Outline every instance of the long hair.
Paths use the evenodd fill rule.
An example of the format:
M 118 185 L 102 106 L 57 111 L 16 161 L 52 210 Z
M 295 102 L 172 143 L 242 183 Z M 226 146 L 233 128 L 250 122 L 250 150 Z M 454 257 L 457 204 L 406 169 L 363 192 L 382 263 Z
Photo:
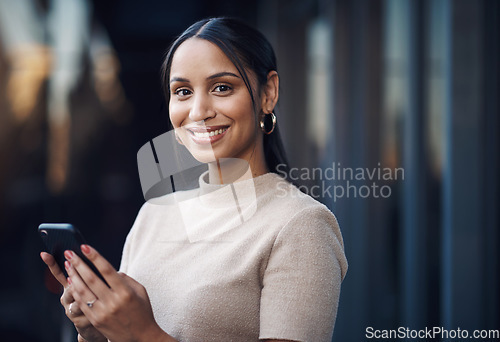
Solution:
M 260 87 L 267 83 L 267 76 L 270 71 L 277 71 L 277 64 L 275 54 L 271 45 L 264 35 L 257 30 L 236 19 L 220 17 L 200 20 L 189 27 L 172 43 L 167 53 L 161 69 L 161 76 L 162 84 L 167 103 L 170 97 L 169 81 L 172 61 L 174 53 L 181 44 L 188 39 L 194 37 L 207 40 L 218 46 L 237 68 L 250 94 L 253 105 L 255 107 L 255 98 L 259 93 Z M 266 164 L 271 171 L 280 175 L 289 174 L 289 168 L 283 144 L 279 133 L 278 124 L 270 135 L 264 134 L 263 143 Z M 253 89 L 246 70 L 251 70 L 256 75 L 259 89 Z

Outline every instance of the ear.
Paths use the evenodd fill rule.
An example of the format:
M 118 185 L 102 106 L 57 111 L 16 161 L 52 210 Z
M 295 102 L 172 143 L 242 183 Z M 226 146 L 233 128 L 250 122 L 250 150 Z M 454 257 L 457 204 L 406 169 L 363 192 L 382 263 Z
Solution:
M 267 76 L 267 80 L 266 84 L 262 87 L 261 96 L 261 105 L 262 111 L 266 114 L 271 113 L 274 109 L 277 103 L 279 96 L 279 77 L 277 72 L 273 70 L 269 72 Z

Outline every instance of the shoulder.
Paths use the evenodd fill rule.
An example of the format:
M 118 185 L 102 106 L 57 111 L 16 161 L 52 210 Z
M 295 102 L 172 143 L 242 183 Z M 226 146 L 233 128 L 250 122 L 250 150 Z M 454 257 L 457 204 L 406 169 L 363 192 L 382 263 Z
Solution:
M 329 208 L 309 195 L 304 193 L 291 183 L 277 174 L 273 174 L 270 178 L 271 180 L 267 189 L 268 204 L 279 207 L 280 209 L 289 213 L 288 217 L 291 221 L 295 221 L 303 219 L 313 218 L 322 219 L 330 222 L 335 225 L 338 225 L 336 218 Z
M 347 262 L 344 251 L 344 244 L 339 224 L 336 217 L 325 205 L 299 190 L 298 188 L 276 174 L 274 181 L 275 186 L 269 188 L 268 211 L 276 217 L 281 216 L 282 224 L 277 229 L 271 255 L 291 253 L 300 254 L 311 262 L 316 262 L 320 259 L 335 261 L 340 266 L 342 280 L 347 272 Z
M 286 222 L 280 229 L 276 237 L 273 248 L 281 248 L 285 245 L 289 245 L 294 252 L 306 255 L 313 255 L 317 257 L 319 254 L 335 259 L 340 267 L 342 280 L 344 277 L 348 268 L 344 250 L 344 243 L 339 224 L 336 217 L 327 206 L 308 195 L 302 192 L 295 186 L 280 176 L 276 176 L 276 187 L 274 191 L 275 205 L 281 207 L 287 213 Z

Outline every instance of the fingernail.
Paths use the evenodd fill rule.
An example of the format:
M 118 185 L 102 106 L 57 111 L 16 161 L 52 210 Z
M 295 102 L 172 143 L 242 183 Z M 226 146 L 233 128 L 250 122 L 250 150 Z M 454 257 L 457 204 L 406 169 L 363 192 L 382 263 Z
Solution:
M 69 270 L 71 267 L 71 265 L 69 261 L 65 261 L 64 265 L 65 265 L 66 270 Z
M 68 250 L 67 249 L 64 253 L 65 256 L 67 260 L 71 260 L 72 259 L 74 255 L 72 251 Z
M 72 282 L 70 277 L 67 277 L 67 281 L 69 285 L 72 285 Z
M 81 247 L 82 252 L 85 254 L 89 254 L 91 251 L 90 246 L 86 244 L 82 244 Z

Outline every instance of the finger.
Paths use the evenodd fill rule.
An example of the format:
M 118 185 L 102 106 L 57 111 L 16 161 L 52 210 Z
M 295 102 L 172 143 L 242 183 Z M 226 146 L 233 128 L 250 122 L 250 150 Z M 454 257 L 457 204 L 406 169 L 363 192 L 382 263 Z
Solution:
M 65 312 L 68 317 L 72 320 L 77 317 L 82 315 L 82 311 L 80 309 L 78 304 L 76 303 L 72 293 L 72 287 L 69 281 L 68 282 L 68 287 L 65 288 L 60 300 L 61 303 L 65 309 Z
M 112 265 L 92 247 L 84 244 L 81 248 L 82 253 L 90 260 L 99 271 L 111 288 L 114 291 L 125 288 L 123 279 Z
M 90 302 L 93 302 L 99 298 L 92 292 L 76 270 L 67 260 L 65 263 L 66 269 L 69 275 L 69 279 L 71 286 L 73 296 L 81 311 L 86 315 L 87 313 L 85 306 Z
M 83 311 L 81 309 L 79 304 L 75 301 L 76 302 L 72 302 L 69 306 L 69 310 L 68 310 L 73 317 L 74 315 L 74 317 L 83 315 Z
M 61 298 L 61 304 L 65 305 L 64 306 L 68 305 L 73 302 L 74 302 L 74 298 L 72 293 L 71 286 L 67 286 L 69 287 L 66 287 Z
M 109 288 L 94 272 L 77 254 L 71 251 L 65 251 L 64 255 L 69 262 L 72 269 L 77 272 L 80 278 L 91 291 L 98 297 L 106 297 L 110 290 Z
M 41 258 L 48 267 L 50 271 L 56 279 L 61 285 L 66 288 L 68 285 L 66 278 L 66 277 L 60 268 L 57 264 L 54 258 L 51 254 L 45 252 L 41 252 L 40 254 Z

